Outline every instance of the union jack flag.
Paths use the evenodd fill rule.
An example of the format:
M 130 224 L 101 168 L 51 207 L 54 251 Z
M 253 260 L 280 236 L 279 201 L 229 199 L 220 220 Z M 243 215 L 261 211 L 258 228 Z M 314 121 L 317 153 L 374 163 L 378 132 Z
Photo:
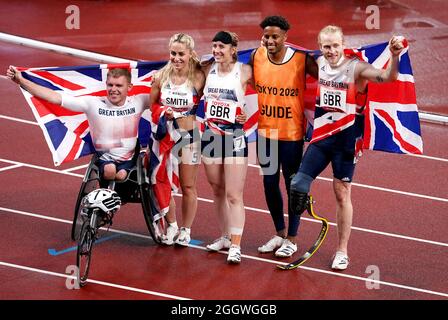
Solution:
M 423 142 L 421 136 L 421 132 L 416 98 L 415 85 L 411 64 L 408 51 L 410 47 L 406 46 L 399 58 L 399 73 L 398 78 L 395 82 L 381 84 L 369 83 L 368 88 L 367 101 L 365 113 L 364 148 L 396 153 L 419 154 L 423 154 Z M 380 43 L 382 44 L 373 45 L 360 48 L 356 54 L 363 60 L 370 63 L 377 68 L 386 68 L 390 57 L 388 43 Z
M 172 121 L 168 121 L 164 115 L 168 107 L 155 104 L 152 107 L 151 120 L 152 136 L 155 138 L 151 141 L 150 168 L 152 173 L 151 180 L 156 200 L 156 206 L 159 211 L 163 213 L 168 213 L 172 192 L 177 192 L 179 187 L 179 171 L 178 167 L 179 163 L 177 156 L 171 152 L 175 143 L 182 137 L 175 126 L 176 122 Z

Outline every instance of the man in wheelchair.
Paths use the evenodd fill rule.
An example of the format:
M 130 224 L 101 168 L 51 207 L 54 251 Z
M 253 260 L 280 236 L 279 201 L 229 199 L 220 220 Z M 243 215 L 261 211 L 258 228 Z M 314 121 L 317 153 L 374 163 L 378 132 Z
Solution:
M 61 93 L 36 84 L 24 78 L 21 73 L 13 66 L 9 66 L 6 75 L 34 96 L 76 112 L 82 112 L 86 114 L 89 124 L 93 144 L 99 156 L 99 166 L 101 177 L 107 180 L 114 180 L 118 181 L 125 180 L 131 168 L 135 166 L 135 161 L 132 161 L 137 140 L 139 122 L 142 114 L 149 105 L 149 94 L 128 95 L 132 89 L 131 76 L 130 70 L 125 68 L 116 68 L 108 70 L 106 82 L 106 97 L 88 96 L 74 97 L 65 93 Z
M 90 96 L 82 96 L 76 97 L 50 89 L 32 82 L 22 76 L 21 72 L 13 66 L 9 66 L 6 73 L 7 77 L 14 81 L 34 96 L 72 111 L 85 113 L 88 121 L 93 144 L 97 152 L 92 158 L 82 183 L 76 206 L 71 235 L 74 241 L 78 238 L 82 220 L 79 213 L 81 206 L 81 200 L 90 192 L 99 188 L 108 188 L 115 189 L 123 202 L 141 202 L 146 223 L 152 237 L 156 242 L 160 242 L 160 238 L 164 231 L 164 219 L 158 212 L 152 201 L 153 196 L 145 165 L 145 154 L 140 151 L 140 145 L 138 141 L 138 128 L 142 113 L 149 105 L 149 94 L 145 93 L 133 95 L 129 95 L 132 89 L 131 76 L 130 70 L 126 68 L 113 68 L 108 71 L 106 79 L 106 97 Z

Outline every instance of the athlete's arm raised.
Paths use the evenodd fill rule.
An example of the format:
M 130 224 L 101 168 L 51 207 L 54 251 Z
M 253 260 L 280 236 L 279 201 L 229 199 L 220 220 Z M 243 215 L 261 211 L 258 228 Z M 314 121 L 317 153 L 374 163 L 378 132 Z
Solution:
M 26 79 L 22 76 L 21 72 L 17 70 L 17 68 L 13 66 L 9 66 L 6 73 L 7 77 L 18 84 L 24 89 L 34 96 L 38 97 L 47 101 L 51 103 L 59 105 L 62 103 L 62 99 L 61 95 L 57 92 L 34 83 Z
M 399 55 L 404 49 L 401 38 L 393 36 L 389 42 L 389 46 L 391 53 L 391 58 L 388 65 L 386 69 L 377 69 L 365 62 L 361 62 L 357 64 L 355 71 L 355 78 L 357 79 L 366 80 L 378 83 L 386 82 L 390 82 L 396 80 L 398 76 L 398 60 Z

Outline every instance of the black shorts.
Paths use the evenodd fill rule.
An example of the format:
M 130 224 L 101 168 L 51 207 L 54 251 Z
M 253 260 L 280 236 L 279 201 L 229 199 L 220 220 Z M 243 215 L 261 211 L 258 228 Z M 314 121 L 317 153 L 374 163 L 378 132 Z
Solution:
M 229 134 L 224 134 L 214 133 L 211 129 L 207 128 L 202 134 L 201 141 L 201 152 L 202 156 L 210 158 L 242 157 L 248 157 L 248 140 L 243 130 L 242 129 L 230 130 L 225 131 Z
M 179 130 L 181 137 L 176 143 L 172 151 L 177 158 L 180 164 L 181 163 L 193 165 L 196 164 L 200 164 L 201 158 L 200 150 L 201 136 L 200 132 L 198 128 L 193 129 L 188 131 L 184 130 Z
M 363 120 L 363 116 L 358 116 L 354 125 L 336 134 L 316 142 L 309 145 L 304 155 L 299 171 L 315 179 L 327 166 L 331 162 L 334 177 L 345 182 L 352 182 L 355 169 L 355 146 L 358 139 L 362 139 Z
M 179 147 L 184 147 L 199 141 L 201 139 L 201 135 L 198 128 L 195 128 L 191 130 L 184 130 L 178 129 L 179 133 L 180 133 L 181 137 L 175 144 L 181 146 Z

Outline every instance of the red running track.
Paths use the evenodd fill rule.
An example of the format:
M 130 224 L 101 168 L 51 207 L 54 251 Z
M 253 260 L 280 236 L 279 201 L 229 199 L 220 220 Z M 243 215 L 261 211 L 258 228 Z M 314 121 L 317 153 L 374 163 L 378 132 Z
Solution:
M 205 244 L 215 239 L 218 233 L 211 192 L 201 167 L 198 183 L 200 201 L 192 236 L 199 243 L 188 248 L 159 247 L 148 238 L 140 208 L 136 205 L 125 205 L 115 219 L 112 232 L 105 236 L 119 235 L 94 247 L 90 284 L 81 290 L 68 290 L 66 267 L 75 264 L 74 244 L 69 237 L 73 208 L 84 170 L 74 168 L 87 163 L 87 158 L 55 168 L 41 132 L 17 87 L 13 83 L 0 79 L 0 94 L 5 98 L 0 113 L 0 178 L 0 230 L 4 239 L 0 243 L 0 299 L 61 299 L 74 300 L 97 299 L 192 299 L 295 300 L 360 299 L 365 300 L 444 299 L 448 297 L 447 275 L 448 265 L 448 237 L 446 233 L 448 201 L 446 176 L 448 159 L 446 127 L 436 124 L 422 123 L 425 157 L 406 156 L 367 151 L 358 165 L 353 188 L 353 199 L 355 211 L 350 247 L 351 265 L 344 273 L 331 272 L 329 265 L 336 245 L 335 208 L 330 181 L 331 173 L 327 170 L 315 183 L 312 190 L 317 202 L 314 209 L 332 223 L 326 240 L 317 253 L 300 269 L 287 272 L 275 269 L 278 260 L 272 255 L 257 254 L 257 247 L 275 232 L 266 209 L 258 168 L 251 166 L 248 172 L 245 195 L 247 220 L 243 242 L 243 263 L 237 266 L 227 265 L 224 254 L 205 252 Z M 19 31 L 18 25 L 12 24 L 1 29 L 8 32 L 122 57 L 160 60 L 166 58 L 164 45 L 170 34 L 183 28 L 193 32 L 198 39 L 198 51 L 205 53 L 208 39 L 219 24 L 234 28 L 248 39 L 247 45 L 256 43 L 259 33 L 254 21 L 275 10 L 287 14 L 287 5 L 266 1 L 256 13 L 248 2 L 233 6 L 233 11 L 245 16 L 254 26 L 243 25 L 237 20 L 213 20 L 217 15 L 203 6 L 204 25 L 180 18 L 179 27 L 165 22 L 156 28 L 154 23 L 130 24 L 121 34 L 112 23 L 110 29 L 80 30 L 76 36 L 68 35 L 68 30 L 52 29 L 59 18 Z M 95 62 L 3 43 L 0 49 L 0 67 L 4 70 L 8 64 L 36 66 L 91 64 Z M 319 230 L 319 226 L 304 215 L 300 229 L 299 247 L 303 249 L 309 246 Z M 296 32 L 291 37 L 293 42 L 303 36 L 305 45 L 311 46 L 319 24 L 312 23 L 308 32 Z M 368 289 L 368 266 L 377 266 L 380 273 L 379 289 Z M 161 43 L 150 50 L 144 40 L 147 34 L 138 31 L 141 26 L 153 27 L 151 40 Z M 385 13 L 389 26 L 394 16 L 403 17 L 407 11 L 401 7 L 394 7 Z M 55 15 L 64 4 L 47 3 L 48 12 Z M 324 20 L 335 16 L 330 2 L 326 2 Z M 346 28 L 356 28 L 356 20 L 342 22 Z M 113 11 L 115 3 L 109 1 L 100 8 Z M 91 10 L 99 10 L 98 3 L 89 3 Z M 86 24 L 93 18 L 87 13 L 83 15 Z M 353 4 L 342 15 L 349 18 Z M 168 10 L 167 5 L 156 4 L 159 9 Z M 131 4 L 128 9 L 135 15 L 135 7 Z M 136 37 L 136 41 L 123 41 L 131 36 Z M 54 249 L 58 255 L 49 255 L 49 249 Z M 309 3 L 309 11 L 317 10 Z M 110 45 L 119 40 L 120 46 Z M 189 10 L 183 5 L 179 5 L 182 10 Z M 8 4 L 10 10 L 15 4 Z

